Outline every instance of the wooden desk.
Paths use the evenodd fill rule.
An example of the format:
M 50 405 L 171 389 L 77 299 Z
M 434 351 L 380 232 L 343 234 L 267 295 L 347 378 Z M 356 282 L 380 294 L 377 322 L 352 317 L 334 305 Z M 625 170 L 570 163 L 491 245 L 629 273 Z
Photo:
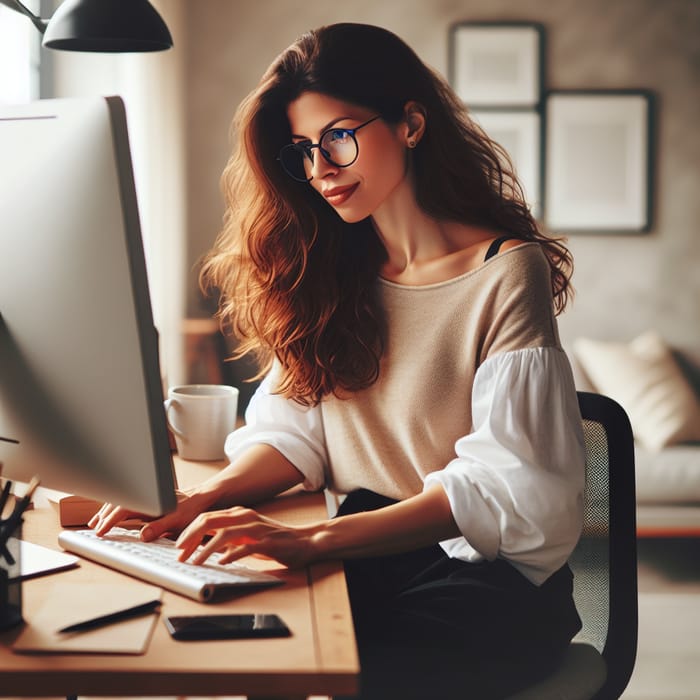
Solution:
M 0 696 L 113 695 L 157 696 L 169 695 L 239 695 L 277 697 L 316 695 L 354 694 L 358 686 L 359 665 L 342 565 L 332 562 L 313 565 L 304 570 L 290 571 L 271 561 L 252 559 L 246 563 L 279 574 L 287 583 L 282 587 L 251 593 L 243 593 L 219 603 L 203 604 L 164 590 L 161 615 L 236 612 L 279 613 L 292 630 L 292 637 L 279 639 L 180 642 L 172 640 L 159 620 L 146 654 L 139 656 L 93 655 L 22 655 L 13 653 L 10 647 L 19 630 L 0 633 Z M 27 581 L 23 585 L 23 611 L 26 622 L 32 624 L 32 612 L 41 608 L 54 582 L 119 582 L 128 587 L 134 579 L 83 559 L 79 568 Z M 327 517 L 323 494 L 298 493 L 276 499 L 259 510 L 291 524 Z M 54 508 L 40 505 L 26 514 L 23 538 L 59 550 L 56 540 L 60 527 Z M 180 484 L 185 486 L 215 467 L 176 461 Z

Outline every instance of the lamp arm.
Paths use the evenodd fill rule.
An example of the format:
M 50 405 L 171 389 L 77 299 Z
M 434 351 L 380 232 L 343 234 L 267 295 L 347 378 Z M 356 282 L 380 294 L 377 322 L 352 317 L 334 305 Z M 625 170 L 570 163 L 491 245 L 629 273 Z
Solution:
M 48 22 L 34 14 L 19 0 L 0 0 L 0 4 L 4 5 L 11 9 L 24 15 L 29 18 L 36 28 L 44 35 Z

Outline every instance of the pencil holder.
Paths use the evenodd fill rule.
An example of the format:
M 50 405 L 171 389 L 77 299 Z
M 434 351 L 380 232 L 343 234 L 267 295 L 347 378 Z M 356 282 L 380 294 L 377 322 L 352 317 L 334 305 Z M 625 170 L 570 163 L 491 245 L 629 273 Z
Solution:
M 21 522 L 11 533 L 7 531 L 7 521 L 0 520 L 0 631 L 6 630 L 22 623 L 22 598 L 20 560 L 21 552 L 20 544 L 21 536 Z

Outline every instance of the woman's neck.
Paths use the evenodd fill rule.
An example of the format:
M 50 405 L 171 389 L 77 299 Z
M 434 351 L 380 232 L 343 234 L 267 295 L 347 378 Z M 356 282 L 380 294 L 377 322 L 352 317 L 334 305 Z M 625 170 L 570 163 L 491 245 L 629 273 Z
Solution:
M 420 285 L 441 282 L 478 267 L 491 240 L 496 236 L 496 232 L 455 222 L 437 220 L 427 215 L 418 205 L 412 193 L 398 191 L 377 210 L 372 218 L 376 231 L 387 252 L 387 259 L 381 270 L 381 276 L 393 282 L 409 285 Z

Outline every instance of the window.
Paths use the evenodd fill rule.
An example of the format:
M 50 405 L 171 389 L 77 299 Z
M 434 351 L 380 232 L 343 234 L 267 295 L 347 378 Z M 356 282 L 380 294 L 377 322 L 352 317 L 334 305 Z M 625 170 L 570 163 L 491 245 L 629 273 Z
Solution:
M 0 102 L 15 103 L 38 99 L 40 95 L 40 60 L 41 34 L 29 19 L 5 6 L 0 5 L 0 67 Z M 35 14 L 39 14 L 40 8 L 39 0 L 24 0 L 24 4 Z

